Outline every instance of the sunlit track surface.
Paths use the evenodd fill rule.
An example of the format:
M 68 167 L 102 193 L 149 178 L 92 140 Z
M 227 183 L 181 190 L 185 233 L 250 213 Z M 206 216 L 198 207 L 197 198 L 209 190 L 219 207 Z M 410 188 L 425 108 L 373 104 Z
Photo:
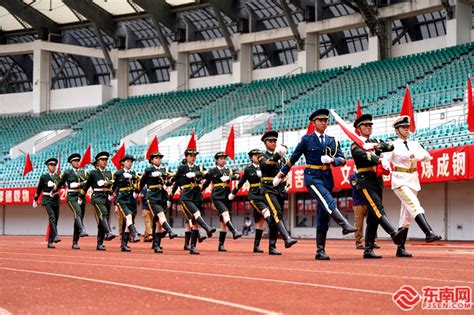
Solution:
M 48 250 L 41 237 L 0 237 L 0 310 L 14 314 L 40 314 L 48 313 L 75 314 L 87 312 L 148 314 L 155 313 L 185 313 L 211 314 L 224 312 L 268 314 L 275 313 L 296 314 L 322 312 L 327 313 L 367 313 L 369 304 L 371 312 L 396 313 L 402 312 L 392 300 L 392 294 L 404 285 L 410 285 L 420 292 L 423 287 L 474 286 L 474 243 L 442 242 L 427 246 L 421 242 L 409 242 L 406 249 L 415 256 L 411 259 L 395 257 L 395 245 L 387 241 L 380 241 L 382 248 L 376 251 L 385 257 L 380 260 L 364 260 L 351 240 L 330 240 L 326 246 L 332 261 L 314 261 L 314 240 L 301 240 L 291 249 L 283 250 L 283 243 L 279 241 L 282 257 L 251 253 L 253 239 L 227 240 L 227 253 L 217 253 L 217 239 L 210 239 L 199 245 L 200 256 L 192 256 L 182 249 L 183 239 L 163 240 L 164 254 L 153 254 L 149 243 L 131 244 L 132 253 L 120 253 L 118 241 L 107 242 L 107 252 L 96 252 L 94 238 L 85 238 L 80 241 L 81 250 L 72 251 L 70 238 L 64 237 L 56 249 Z M 266 250 L 267 240 L 262 240 L 262 247 Z M 421 307 L 415 307 L 414 312 L 421 312 Z

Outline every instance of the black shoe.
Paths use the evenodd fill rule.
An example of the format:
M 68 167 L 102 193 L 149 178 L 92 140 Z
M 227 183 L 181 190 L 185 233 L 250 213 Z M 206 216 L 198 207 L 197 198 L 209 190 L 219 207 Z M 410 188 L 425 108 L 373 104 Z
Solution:
M 73 243 L 75 244 L 72 244 L 72 249 L 77 250 L 81 249 L 80 248 L 78 244 L 77 243 Z
M 104 245 L 100 244 L 101 245 L 97 245 L 96 250 L 101 251 L 105 251 L 106 249 L 106 247 Z
M 261 247 L 254 247 L 253 249 L 253 253 L 263 253 L 265 252 L 261 249 L 259 248 Z
M 89 235 L 86 230 L 81 230 L 79 235 L 82 239 L 82 237 L 86 237 L 89 236 Z
M 121 252 L 131 252 L 131 248 L 128 246 L 122 246 L 121 248 Z
M 242 235 L 234 226 L 231 220 L 226 223 L 226 225 L 229 229 L 233 235 L 233 239 L 235 240 L 241 237 L 242 237 Z
M 380 249 L 381 247 L 376 243 L 374 243 L 373 248 L 376 249 Z
M 61 238 L 59 236 L 55 236 L 54 241 L 54 243 L 58 243 L 61 242 Z
M 163 249 L 162 251 L 161 247 L 157 246 L 159 247 L 155 247 L 154 250 L 155 253 L 163 253 Z
M 105 235 L 105 239 L 106 241 L 110 241 L 114 239 L 116 236 L 114 234 L 110 233 L 106 233 Z
M 196 222 L 206 231 L 208 238 L 212 237 L 213 233 L 215 233 L 217 228 L 209 226 L 205 220 L 200 216 L 196 219 Z
M 368 250 L 366 249 L 363 256 L 364 259 L 381 259 L 382 257 L 381 255 L 375 254 L 372 250 Z
M 183 248 L 183 250 L 189 250 L 192 248 L 187 244 L 185 244 Z
M 259 245 L 263 234 L 263 230 L 257 229 L 255 231 L 254 247 L 253 252 L 256 253 L 263 253 L 264 251 L 260 249 Z
M 337 208 L 331 211 L 333 212 L 330 215 L 339 226 L 341 226 L 342 230 L 342 234 L 344 235 L 355 232 L 358 230 L 348 222 L 346 218 L 342 215 L 338 209 Z
M 290 237 L 284 240 L 285 244 L 285 248 L 289 248 L 293 246 L 293 245 L 297 243 L 297 240 Z
M 358 244 L 357 246 L 356 244 L 356 249 L 360 250 L 364 250 L 364 246 L 362 244 Z M 375 244 L 374 247 L 375 249 Z
M 276 249 L 278 248 L 270 248 L 269 251 L 269 255 L 282 255 L 282 253 L 281 252 Z
M 427 235 L 426 236 L 426 240 L 425 238 L 426 243 L 429 243 L 443 239 L 441 235 L 436 235 L 436 234 L 432 232 Z
M 392 225 L 388 219 L 388 218 L 384 213 L 380 219 L 380 225 L 391 237 L 394 244 L 398 245 L 402 242 L 405 231 L 403 231 L 407 228 L 400 228 L 397 232 L 395 229 Z
M 201 253 L 196 249 L 198 248 L 194 247 L 190 249 L 189 252 L 191 255 L 198 255 Z
M 318 251 L 315 256 L 315 260 L 330 260 L 330 257 L 326 255 L 325 251 L 323 250 L 318 250 Z
M 177 233 L 171 232 L 169 234 L 168 232 L 169 238 L 169 239 L 173 239 L 177 237 L 179 235 L 175 234 Z
M 135 228 L 134 224 L 131 224 L 128 228 L 130 232 L 130 240 L 133 244 L 134 243 L 140 242 L 140 238 Z
M 55 249 L 56 248 L 54 244 L 52 243 L 48 243 L 47 246 L 47 248 L 51 249 Z
M 207 238 L 207 236 L 205 235 L 203 236 L 199 235 L 198 240 L 199 244 L 200 243 L 204 242 Z
M 397 257 L 405 257 L 409 258 L 413 255 L 407 252 L 406 251 L 404 247 L 405 246 L 399 245 L 397 249 L 396 256 Z
M 227 252 L 227 251 L 224 246 L 223 244 L 219 244 L 218 247 L 218 251 L 221 252 Z

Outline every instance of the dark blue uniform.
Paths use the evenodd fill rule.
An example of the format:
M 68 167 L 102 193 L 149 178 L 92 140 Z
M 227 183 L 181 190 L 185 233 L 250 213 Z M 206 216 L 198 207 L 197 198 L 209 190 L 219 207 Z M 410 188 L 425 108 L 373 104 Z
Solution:
M 296 163 L 303 153 L 307 163 L 304 173 L 304 183 L 313 198 L 318 201 L 317 210 L 317 229 L 328 229 L 329 225 L 329 215 L 337 208 L 335 200 L 332 196 L 332 192 L 334 187 L 334 182 L 330 166 L 329 164 L 322 164 L 321 159 L 322 155 L 330 155 L 334 160 L 332 165 L 337 167 L 345 164 L 345 158 L 336 138 L 324 134 L 324 145 L 321 141 L 317 134 L 313 134 L 303 136 L 301 142 L 298 144 L 289 161 L 281 170 L 283 174 L 287 175 L 292 165 Z

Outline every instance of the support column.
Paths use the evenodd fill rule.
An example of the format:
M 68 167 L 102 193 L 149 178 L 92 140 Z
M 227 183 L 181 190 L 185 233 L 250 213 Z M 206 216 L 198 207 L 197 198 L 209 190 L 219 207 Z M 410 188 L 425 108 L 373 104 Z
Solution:
M 298 63 L 302 69 L 302 73 L 312 71 L 318 70 L 319 66 L 319 38 L 318 33 L 306 33 L 304 48 L 304 50 L 298 52 Z
M 34 114 L 39 114 L 48 111 L 50 107 L 50 102 L 51 76 L 50 72 L 51 66 L 51 52 L 44 50 L 40 49 L 40 41 L 35 41 L 35 47 L 33 53 L 33 86 L 32 109 Z
M 171 90 L 184 90 L 188 88 L 189 82 L 189 58 L 188 53 L 183 53 L 178 51 L 178 43 L 171 43 L 170 48 L 172 55 L 176 62 L 175 66 L 175 70 L 170 71 L 170 86 Z
M 232 65 L 232 69 L 233 83 L 247 83 L 251 82 L 252 78 L 253 63 L 252 46 L 251 44 L 240 44 L 239 48 L 235 47 L 238 51 L 238 60 L 234 61 Z
M 128 63 L 128 59 L 116 59 L 114 60 L 116 75 L 116 79 L 111 79 L 112 91 L 112 98 L 119 98 L 124 99 L 128 97 L 129 95 L 128 74 L 129 70 Z
M 367 62 L 380 60 L 380 52 L 379 39 L 377 36 L 373 36 L 368 38 L 368 44 L 367 59 L 364 61 Z
M 471 40 L 471 26 L 472 22 L 471 18 L 472 12 L 472 4 L 466 2 L 462 0 L 456 0 L 455 11 L 454 18 L 447 21 L 446 25 L 447 31 L 446 42 L 446 46 L 448 47 L 466 43 L 469 43 Z

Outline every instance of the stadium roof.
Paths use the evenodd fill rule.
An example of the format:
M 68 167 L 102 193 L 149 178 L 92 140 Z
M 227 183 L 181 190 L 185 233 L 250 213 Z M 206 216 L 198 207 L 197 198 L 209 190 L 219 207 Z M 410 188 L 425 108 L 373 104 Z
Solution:
M 360 4 L 367 1 L 327 0 L 203 0 L 196 1 L 180 0 L 0 0 L 0 43 L 14 43 L 29 42 L 39 38 L 59 41 L 68 44 L 107 49 L 116 48 L 119 35 L 126 37 L 126 48 L 161 46 L 165 47 L 175 40 L 191 41 L 224 37 L 228 38 L 234 33 L 246 28 L 250 32 L 293 26 L 305 20 L 323 20 L 364 11 Z M 110 82 L 110 76 L 105 60 L 94 58 L 84 58 L 52 53 L 52 88 L 70 87 Z M 446 14 L 443 10 L 392 21 L 392 43 L 397 44 L 439 36 L 446 34 Z M 367 16 L 367 26 L 328 34 L 319 34 L 320 58 L 324 58 L 366 50 L 370 33 L 377 29 L 370 22 L 377 22 L 376 17 Z M 31 90 L 31 56 L 0 57 L 0 93 Z M 296 35 L 294 39 L 253 46 L 254 69 L 265 68 L 295 63 L 301 41 Z M 190 54 L 190 77 L 196 77 L 230 73 L 235 52 L 229 40 L 229 48 L 214 51 Z M 129 60 L 129 85 L 160 82 L 169 80 L 170 58 L 156 58 L 148 60 Z

